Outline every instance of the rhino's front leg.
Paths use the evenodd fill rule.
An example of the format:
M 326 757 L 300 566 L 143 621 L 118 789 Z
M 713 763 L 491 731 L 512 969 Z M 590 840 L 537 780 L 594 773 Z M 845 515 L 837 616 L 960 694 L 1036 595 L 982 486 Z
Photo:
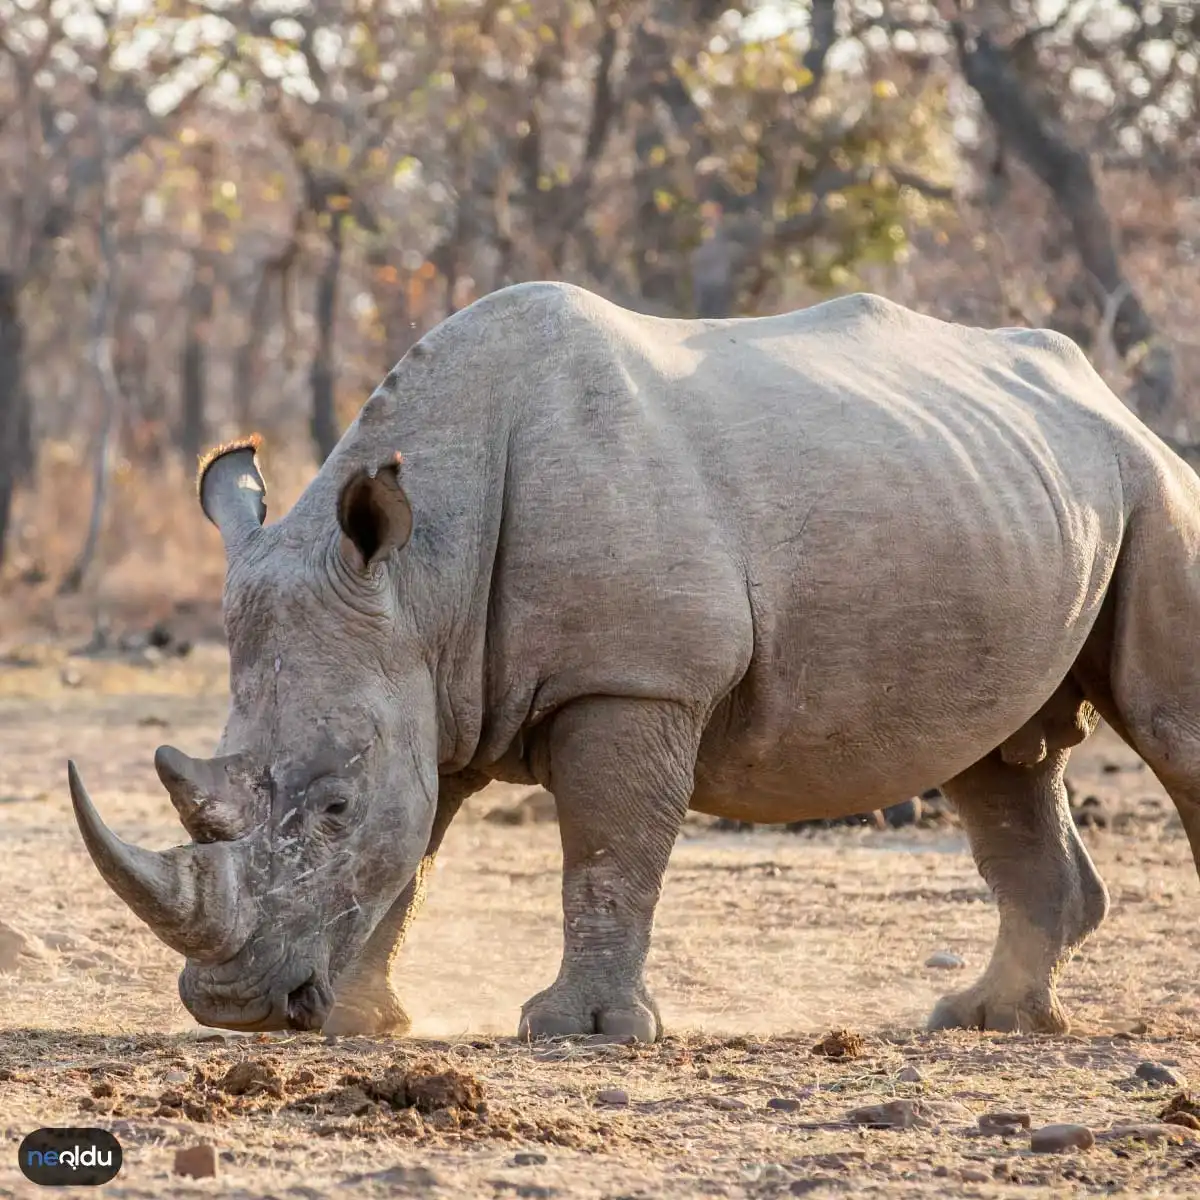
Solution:
M 657 1008 L 645 987 L 643 976 L 657 902 L 673 844 L 690 802 L 700 732 L 695 716 L 674 703 L 591 697 L 565 708 L 552 722 L 538 771 L 556 800 L 563 850 L 564 951 L 558 979 L 523 1005 L 519 1031 L 521 1038 L 600 1033 L 652 1041 L 662 1033 Z
M 424 900 L 435 857 L 448 827 L 465 799 L 490 782 L 485 776 L 469 773 L 441 778 L 439 789 L 438 806 L 426 852 L 413 878 L 373 931 L 357 961 L 342 974 L 336 982 L 336 1002 L 324 1026 L 324 1032 L 342 1035 L 405 1035 L 411 1026 L 411 1021 L 398 996 L 391 978 L 391 971 L 413 921 Z

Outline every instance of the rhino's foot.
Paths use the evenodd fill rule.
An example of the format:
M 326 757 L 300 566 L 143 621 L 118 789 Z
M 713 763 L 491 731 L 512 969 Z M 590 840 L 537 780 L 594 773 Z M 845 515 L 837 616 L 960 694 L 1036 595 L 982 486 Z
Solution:
M 932 1031 L 956 1028 L 1007 1032 L 1063 1034 L 1069 1031 L 1070 1022 L 1052 987 L 1032 988 L 1016 993 L 985 986 L 981 983 L 967 989 L 941 997 L 928 1021 L 928 1029 Z
M 662 1032 L 657 1006 L 643 989 L 623 995 L 608 993 L 600 999 L 587 999 L 578 988 L 555 984 L 532 997 L 523 1007 L 517 1037 L 527 1040 L 560 1036 L 601 1034 L 621 1038 L 632 1038 L 647 1043 L 656 1041 Z
M 349 995 L 345 1000 L 338 999 L 323 1027 L 323 1033 L 341 1036 L 385 1036 L 402 1037 L 409 1032 L 412 1022 L 406 1011 L 395 996 L 389 991 L 386 995 L 375 997 Z

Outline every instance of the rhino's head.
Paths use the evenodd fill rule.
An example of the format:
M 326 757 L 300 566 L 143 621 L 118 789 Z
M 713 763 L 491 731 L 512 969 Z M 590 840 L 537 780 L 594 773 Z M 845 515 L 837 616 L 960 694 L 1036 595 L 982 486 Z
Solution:
M 69 773 L 76 818 L 93 860 L 107 882 L 165 943 L 188 957 L 179 982 L 183 1003 L 201 1023 L 243 1029 L 320 1028 L 330 1011 L 338 975 L 358 953 L 375 925 L 412 877 L 425 849 L 436 807 L 438 750 L 432 670 L 396 588 L 394 554 L 406 546 L 412 526 L 411 508 L 398 480 L 399 457 L 375 471 L 355 470 L 342 480 L 332 459 L 288 518 L 264 529 L 265 489 L 256 463 L 256 440 L 216 452 L 201 469 L 199 488 L 201 507 L 221 532 L 227 555 L 225 618 L 230 654 L 231 708 L 215 759 L 195 760 L 168 746 L 158 749 L 155 765 L 192 843 L 161 853 L 120 841 L 101 821 L 72 763 Z

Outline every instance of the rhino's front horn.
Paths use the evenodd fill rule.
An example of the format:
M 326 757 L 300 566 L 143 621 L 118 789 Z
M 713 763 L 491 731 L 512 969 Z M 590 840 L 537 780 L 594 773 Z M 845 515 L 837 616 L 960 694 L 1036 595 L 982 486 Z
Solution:
M 157 852 L 130 845 L 113 834 L 103 822 L 89 796 L 73 760 L 68 762 L 68 780 L 76 819 L 91 858 L 107 883 L 167 946 L 195 960 L 217 962 L 233 957 L 249 935 L 246 918 L 249 906 L 238 905 L 237 863 L 232 847 L 225 845 L 194 845 Z
M 197 843 L 205 843 L 236 840 L 247 832 L 250 825 L 244 805 L 252 800 L 253 782 L 241 756 L 229 756 L 205 760 L 194 759 L 171 746 L 165 745 L 158 748 L 154 759 L 156 770 L 175 807 L 186 830 Z

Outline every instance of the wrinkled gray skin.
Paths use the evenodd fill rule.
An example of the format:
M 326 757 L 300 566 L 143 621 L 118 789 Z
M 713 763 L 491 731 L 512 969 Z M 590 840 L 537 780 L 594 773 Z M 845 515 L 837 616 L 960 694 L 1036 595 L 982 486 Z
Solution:
M 564 951 L 559 977 L 524 1006 L 520 1030 L 532 1036 L 596 1031 L 654 1039 L 661 1023 L 642 976 L 667 858 L 687 809 L 763 823 L 869 812 L 944 782 L 1001 912 L 995 956 L 978 983 L 939 1002 L 931 1025 L 1055 1031 L 1068 1028 L 1054 985 L 1071 953 L 1105 916 L 1108 895 L 1069 817 L 1063 778 L 1069 752 L 1104 716 L 1158 774 L 1175 800 L 1194 851 L 1200 848 L 1200 667 L 1190 652 L 1200 614 L 1200 482 L 1104 385 L 1071 342 L 1050 332 L 957 328 L 862 294 L 769 319 L 693 322 L 637 317 L 572 286 L 530 283 L 493 294 L 447 320 L 412 349 L 377 390 L 291 513 L 262 529 L 261 480 L 249 449 L 218 455 L 202 476 L 202 502 L 227 545 L 226 616 L 233 702 L 215 761 L 160 750 L 158 768 L 194 842 L 163 857 L 125 846 L 103 827 L 73 772 L 77 816 L 102 873 L 162 938 L 188 956 L 180 994 L 201 1023 L 247 1029 L 292 1027 L 379 1033 L 408 1027 L 388 974 L 443 832 L 464 798 L 491 779 L 542 783 L 556 796 L 564 853 Z

